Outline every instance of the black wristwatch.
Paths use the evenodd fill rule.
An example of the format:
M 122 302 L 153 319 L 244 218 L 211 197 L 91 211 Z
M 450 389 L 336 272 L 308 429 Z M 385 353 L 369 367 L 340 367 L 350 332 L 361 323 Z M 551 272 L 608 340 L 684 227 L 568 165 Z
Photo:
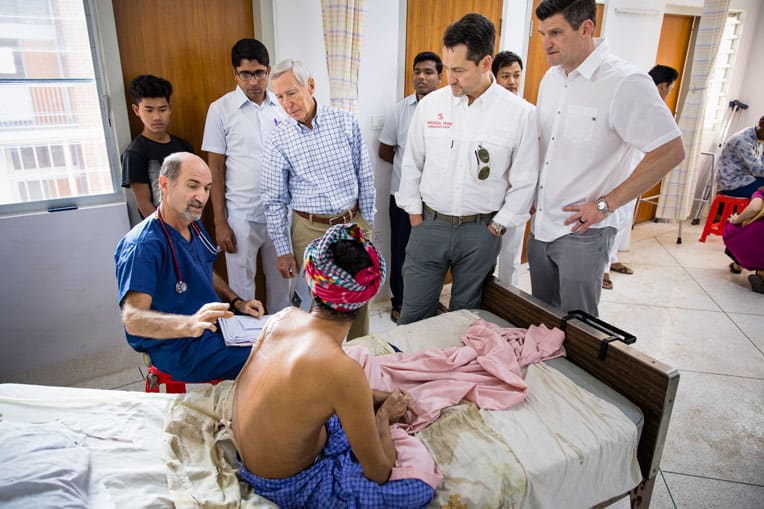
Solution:
M 494 221 L 492 221 L 488 224 L 492 225 L 498 236 L 503 236 L 506 232 L 507 228 L 504 226 Z
M 239 296 L 235 297 L 229 301 L 230 307 L 229 309 L 235 314 L 237 315 L 242 314 L 235 305 L 237 301 L 244 301 Z
M 603 214 L 607 215 L 612 212 L 610 211 L 608 203 L 605 195 L 601 197 L 596 200 L 596 207 L 598 211 L 603 213 Z

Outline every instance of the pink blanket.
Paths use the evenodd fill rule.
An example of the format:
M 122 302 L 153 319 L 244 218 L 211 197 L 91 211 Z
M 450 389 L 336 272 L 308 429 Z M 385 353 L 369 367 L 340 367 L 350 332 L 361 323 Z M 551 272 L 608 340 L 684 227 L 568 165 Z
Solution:
M 502 328 L 483 320 L 476 320 L 461 338 L 463 346 L 412 353 L 398 353 L 374 356 L 364 347 L 348 347 L 347 353 L 361 364 L 373 389 L 388 391 L 400 387 L 410 394 L 419 410 L 419 415 L 407 415 L 406 422 L 393 425 L 393 435 L 399 457 L 391 479 L 416 477 L 436 487 L 441 477 L 433 460 L 419 441 L 401 432 L 412 434 L 424 428 L 438 417 L 442 409 L 457 404 L 464 399 L 475 403 L 478 407 L 493 410 L 503 410 L 523 401 L 527 395 L 527 386 L 521 376 L 521 368 L 531 363 L 563 356 L 564 333 L 558 329 L 549 329 L 544 326 L 532 326 L 528 329 Z

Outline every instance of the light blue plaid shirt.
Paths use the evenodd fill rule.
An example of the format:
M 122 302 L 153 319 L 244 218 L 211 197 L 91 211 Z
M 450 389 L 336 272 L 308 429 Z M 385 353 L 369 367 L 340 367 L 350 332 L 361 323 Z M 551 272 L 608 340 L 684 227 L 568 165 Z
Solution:
M 275 245 L 277 255 L 281 256 L 292 252 L 287 219 L 288 208 L 315 214 L 335 215 L 352 208 L 358 201 L 361 213 L 372 228 L 376 211 L 374 178 L 367 150 L 363 141 L 358 123 L 352 114 L 343 110 L 317 104 L 316 114 L 312 121 L 312 130 L 290 118 L 282 122 L 275 128 L 266 152 L 260 184 L 268 232 Z
M 720 159 L 717 180 L 719 190 L 734 190 L 752 183 L 756 177 L 764 177 L 764 155 L 762 151 L 762 144 L 758 142 L 755 127 L 749 127 L 736 133 L 727 140 L 723 147 Z

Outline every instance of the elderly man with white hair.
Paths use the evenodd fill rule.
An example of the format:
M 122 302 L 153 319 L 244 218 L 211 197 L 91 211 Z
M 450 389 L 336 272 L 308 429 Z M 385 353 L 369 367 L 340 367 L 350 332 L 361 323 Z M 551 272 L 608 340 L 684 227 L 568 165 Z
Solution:
M 302 260 L 306 246 L 335 224 L 358 223 L 365 232 L 371 232 L 376 211 L 374 178 L 367 150 L 362 138 L 359 124 L 351 113 L 318 103 L 313 96 L 315 89 L 315 81 L 303 64 L 295 60 L 284 60 L 271 69 L 271 86 L 275 96 L 290 118 L 276 125 L 266 152 L 260 185 L 269 235 L 275 244 L 279 270 L 285 279 L 297 276 L 299 269 L 297 260 Z M 349 339 L 368 334 L 368 307 L 364 306 L 350 328 Z M 289 208 L 293 213 L 291 225 L 287 222 Z

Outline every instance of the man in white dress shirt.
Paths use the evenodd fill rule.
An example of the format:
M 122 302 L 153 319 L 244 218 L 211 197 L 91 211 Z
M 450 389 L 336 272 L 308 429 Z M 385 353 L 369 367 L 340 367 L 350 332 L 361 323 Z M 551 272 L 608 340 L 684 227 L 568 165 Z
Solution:
M 597 316 L 603 269 L 608 261 L 608 253 L 616 231 L 616 218 L 612 213 L 652 186 L 685 157 L 680 132 L 649 76 L 636 67 L 609 53 L 606 41 L 593 39 L 596 12 L 594 0 L 544 0 L 536 10 L 549 68 L 541 83 L 536 109 L 540 133 L 540 169 L 532 230 L 527 249 L 533 295 L 565 312 L 578 309 Z M 633 148 L 646 154 L 631 174 Z
M 527 220 L 538 174 L 538 139 L 533 107 L 497 84 L 490 72 L 496 31 L 491 21 L 479 14 L 469 14 L 448 27 L 444 35 L 443 62 L 449 85 L 429 94 L 419 102 L 410 125 L 402 169 L 400 189 L 395 196 L 397 204 L 409 214 L 412 228 L 403 269 L 405 291 L 399 324 L 411 323 L 435 314 L 444 277 L 450 267 L 452 275 L 450 310 L 479 307 L 483 281 L 492 273 L 506 228 L 519 225 Z
M 208 163 L 215 183 L 210 196 L 213 207 L 216 241 L 225 254 L 229 286 L 244 300 L 254 299 L 258 252 L 262 253 L 266 284 L 266 305 L 268 313 L 274 313 L 288 305 L 289 281 L 282 278 L 277 268 L 277 259 L 275 247 L 267 232 L 264 210 L 259 190 L 260 175 L 266 144 L 275 126 L 287 118 L 280 105 L 267 90 L 270 68 L 268 51 L 262 43 L 255 39 L 241 39 L 232 47 L 232 63 L 237 87 L 211 104 L 208 111 L 201 150 L 208 151 Z

